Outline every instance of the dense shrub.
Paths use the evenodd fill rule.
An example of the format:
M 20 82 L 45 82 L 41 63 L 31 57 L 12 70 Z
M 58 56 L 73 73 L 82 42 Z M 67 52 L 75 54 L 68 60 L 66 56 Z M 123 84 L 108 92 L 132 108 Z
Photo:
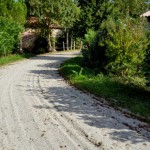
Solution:
M 82 45 L 82 41 L 81 38 L 78 37 L 72 40 L 76 41 L 75 42 L 75 49 L 81 49 Z
M 144 67 L 144 71 L 146 78 L 147 82 L 147 86 L 150 86 L 150 30 L 148 30 L 147 33 L 147 37 L 149 41 L 148 46 L 146 53 L 145 63 Z
M 108 59 L 108 64 L 106 65 L 106 69 L 110 72 L 114 74 L 116 74 L 123 77 L 129 77 L 137 75 L 140 75 L 142 71 L 142 64 L 145 58 L 146 51 L 148 43 L 145 32 L 143 24 L 138 20 L 133 19 L 129 18 L 124 19 L 120 19 L 116 21 L 110 18 L 107 21 L 108 39 L 105 40 L 107 46 L 106 55 Z
M 116 75 L 128 80 L 130 82 L 140 82 L 137 84 L 143 83 L 145 82 L 144 78 L 143 69 L 143 63 L 145 58 L 147 46 L 148 46 L 148 40 L 147 40 L 143 24 L 138 20 L 132 18 L 132 19 L 128 17 L 124 19 L 117 19 L 115 20 L 110 17 L 101 25 L 101 29 L 99 32 L 95 32 L 90 30 L 85 36 L 83 52 L 84 60 L 85 61 L 87 66 L 95 68 L 99 68 L 102 71 L 109 74 Z
M 11 53 L 15 53 L 17 50 L 19 41 L 19 37 L 23 27 L 24 22 L 25 24 L 26 18 L 27 10 L 26 6 L 24 2 L 19 0 L 20 1 L 12 0 L 2 0 L 0 3 L 0 56 L 5 56 Z
M 104 71 L 105 70 L 104 67 L 107 61 L 107 59 L 105 53 L 105 45 L 102 44 L 103 39 L 102 32 L 96 32 L 92 30 L 89 30 L 87 34 L 85 36 L 85 40 L 84 38 L 83 45 L 84 45 L 82 51 L 85 64 L 89 67 L 94 68 L 99 68 L 99 69 Z
M 16 52 L 17 51 L 17 47 L 19 42 L 19 34 L 22 30 L 22 27 L 17 23 L 9 19 L 9 20 L 3 17 L 0 17 L 0 56 L 5 56 L 13 52 Z
M 0 3 L 0 16 L 4 17 L 8 19 L 10 19 L 14 21 L 19 23 L 20 24 L 24 24 L 26 20 L 27 9 L 25 3 L 23 1 L 19 0 L 1 0 Z

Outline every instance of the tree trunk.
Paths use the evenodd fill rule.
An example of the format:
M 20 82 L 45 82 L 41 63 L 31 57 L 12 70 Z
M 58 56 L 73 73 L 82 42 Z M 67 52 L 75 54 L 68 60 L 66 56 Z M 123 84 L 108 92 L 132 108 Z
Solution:
M 63 40 L 63 49 L 65 52 L 65 42 Z
M 68 51 L 69 49 L 69 30 L 67 28 L 66 33 L 66 45 Z
M 74 50 L 76 49 L 76 45 L 75 44 L 76 44 L 74 40 Z
M 51 52 L 53 51 L 51 39 L 51 34 L 49 32 L 48 37 L 48 51 Z
M 55 52 L 56 50 L 56 46 L 55 37 L 54 39 L 53 48 Z
M 19 53 L 22 54 L 23 54 L 22 43 L 22 39 L 21 37 L 20 42 Z
M 81 40 L 80 46 L 80 50 L 82 50 L 83 46 L 83 42 Z
M 71 51 L 73 47 L 73 39 L 71 35 Z

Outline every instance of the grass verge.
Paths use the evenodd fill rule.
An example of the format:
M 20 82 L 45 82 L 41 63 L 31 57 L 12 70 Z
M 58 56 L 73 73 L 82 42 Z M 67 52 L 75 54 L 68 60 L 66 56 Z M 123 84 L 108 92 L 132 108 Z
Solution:
M 6 65 L 13 62 L 25 59 L 25 58 L 29 58 L 35 55 L 28 53 L 25 54 L 20 54 L 22 55 L 18 54 L 11 55 L 4 57 L 0 57 L 0 66 Z
M 82 57 L 77 57 L 72 59 L 68 60 L 61 65 L 60 69 L 60 73 L 74 85 L 81 89 L 85 90 L 101 98 L 105 98 L 109 103 L 111 105 L 114 107 L 124 109 L 122 110 L 126 109 L 129 111 L 135 116 L 145 121 L 150 123 L 150 91 L 146 90 L 142 88 L 131 86 L 133 85 L 125 84 L 118 79 L 107 76 L 105 76 L 102 74 L 98 74 L 98 75 L 92 70 L 83 66 L 82 63 Z

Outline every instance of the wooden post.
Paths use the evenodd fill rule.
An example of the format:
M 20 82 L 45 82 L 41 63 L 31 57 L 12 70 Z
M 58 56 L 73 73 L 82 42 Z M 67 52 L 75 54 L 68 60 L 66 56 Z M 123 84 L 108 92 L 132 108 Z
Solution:
M 20 45 L 19 50 L 21 54 L 23 53 L 22 44 L 22 37 L 20 40 Z
M 65 44 L 63 40 L 63 49 L 65 52 Z
M 75 45 L 76 44 L 74 40 L 74 51 L 76 47 L 75 46 Z
M 68 51 L 69 49 L 69 30 L 67 30 L 67 31 L 66 35 L 67 33 L 66 38 L 66 47 Z
M 54 40 L 54 51 L 56 51 L 56 46 L 55 37 Z
M 71 36 L 71 51 L 73 47 L 73 40 Z
M 80 50 L 81 50 L 83 46 L 83 42 L 81 40 L 80 46 Z
M 5 46 L 4 47 L 4 55 L 6 58 L 6 53 Z

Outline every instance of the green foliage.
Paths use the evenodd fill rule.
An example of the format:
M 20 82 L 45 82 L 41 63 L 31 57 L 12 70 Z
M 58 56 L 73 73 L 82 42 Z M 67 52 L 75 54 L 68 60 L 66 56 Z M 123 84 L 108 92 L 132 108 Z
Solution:
M 115 0 L 114 2 L 110 1 L 102 1 L 104 0 L 98 1 L 95 0 L 91 1 L 89 0 L 82 8 L 86 7 L 86 9 L 91 8 L 95 13 L 90 15 L 95 17 L 91 28 L 96 30 L 94 31 L 88 31 L 84 39 L 84 46 L 82 51 L 83 53 L 85 64 L 90 67 L 95 68 L 99 68 L 102 72 L 119 76 L 125 79 L 129 82 L 134 84 L 143 85 L 145 84 L 145 80 L 143 70 L 143 63 L 145 58 L 146 52 L 147 47 L 149 42 L 146 36 L 146 32 L 144 28 L 145 27 L 144 22 L 140 21 L 139 15 L 144 9 L 145 3 L 142 1 L 138 3 L 134 0 L 130 3 L 126 1 Z M 140 10 L 141 5 L 144 7 Z M 88 14 L 85 16 L 88 17 Z
M 143 75 L 143 63 L 145 58 L 147 46 L 148 46 L 148 40 L 147 40 L 144 28 L 141 22 L 134 19 L 129 18 L 116 20 L 116 21 L 111 18 L 108 18 L 105 25 L 103 24 L 104 28 L 101 32 L 97 32 L 90 30 L 89 31 L 85 36 L 84 43 L 84 47 L 82 51 L 84 59 L 85 64 L 90 67 L 94 68 L 98 68 L 105 73 L 111 73 L 111 74 L 119 76 L 131 82 L 136 83 L 142 86 L 145 82 Z M 138 80 L 141 82 L 137 82 L 137 81 L 138 77 L 142 78 L 143 76 L 143 80 Z
M 0 5 L 0 16 L 6 17 L 7 19 L 14 20 L 12 21 L 18 22 L 18 23 L 23 25 L 25 23 L 26 19 L 27 10 L 26 6 L 23 2 L 19 1 L 11 0 L 1 0 Z
M 9 12 L 11 12 L 13 8 L 14 0 L 1 0 L 0 5 L 0 16 L 7 17 L 7 18 L 11 18 L 11 13 Z
M 24 25 L 26 21 L 27 9 L 25 4 L 20 2 L 15 2 L 14 7 L 12 12 L 12 16 L 13 20 L 19 23 L 20 24 Z
M 61 19 L 60 21 L 62 22 L 60 22 L 63 27 L 67 28 L 71 28 L 78 19 L 79 18 L 80 10 L 78 6 L 77 8 L 77 4 L 72 2 L 71 0 L 65 0 L 59 3 L 61 3 Z
M 48 45 L 48 49 L 49 51 L 53 51 L 54 50 L 52 44 L 52 25 L 57 24 L 58 24 L 58 19 L 59 21 L 61 12 L 59 1 L 60 0 L 31 0 L 29 1 L 30 7 L 30 11 L 31 9 L 30 15 L 35 15 L 33 16 L 37 17 L 41 32 L 41 36 L 45 37 L 47 39 Z
M 5 56 L 12 53 L 12 52 L 16 52 L 18 43 L 19 41 L 19 34 L 22 30 L 22 26 L 21 26 L 17 23 L 13 21 L 11 21 L 8 19 L 6 19 L 2 17 L 0 17 L 0 56 Z
M 143 24 L 138 20 L 132 19 L 128 17 L 124 18 L 126 19 L 113 20 L 112 18 L 107 19 L 106 27 L 108 32 L 108 37 L 105 41 L 107 47 L 106 51 L 106 55 L 108 59 L 108 64 L 106 65 L 107 71 L 116 74 L 123 77 L 128 76 L 133 76 L 137 75 L 141 73 L 142 62 L 143 62 L 145 57 L 147 45 L 148 45 L 148 41 L 145 33 Z
M 129 0 L 115 0 L 115 4 L 118 8 L 119 6 L 119 11 L 125 16 L 129 14 L 129 16 L 133 17 L 134 18 L 139 18 L 140 15 L 146 11 L 146 6 L 147 8 L 145 1 L 146 0 L 131 0 L 133 1 Z
M 108 61 L 108 59 L 105 54 L 106 52 L 106 46 L 103 42 L 105 41 L 103 35 L 103 33 L 102 32 L 98 32 L 91 30 L 89 30 L 87 34 L 85 36 L 84 43 L 83 41 L 84 45 L 82 51 L 84 62 L 85 65 L 91 68 L 96 69 L 103 71 L 103 73 L 106 73 L 106 71 L 105 67 Z
M 79 20 L 74 24 L 74 28 L 73 29 L 76 35 L 83 38 L 86 33 L 91 29 L 97 31 L 99 30 L 101 25 L 103 21 L 107 19 L 108 15 L 114 15 L 114 14 L 118 16 L 119 15 L 118 12 L 119 12 L 117 7 L 116 7 L 113 5 L 115 4 L 108 0 L 88 0 L 84 1 L 82 0 L 78 0 L 78 4 L 80 8 L 81 6 L 81 11 Z
M 145 0 L 131 0 L 133 1 L 127 0 L 116 0 L 112 1 L 108 0 L 77 0 L 78 2 L 79 7 L 81 8 L 80 19 L 78 20 L 74 26 L 74 30 L 77 36 L 84 37 L 84 33 L 85 35 L 89 29 L 92 29 L 96 31 L 100 30 L 101 25 L 105 19 L 106 21 L 109 15 L 113 16 L 113 18 L 127 17 L 125 16 L 128 15 L 134 18 L 139 18 L 140 15 L 146 11 L 147 4 L 146 6 Z
M 150 86 L 150 30 L 148 30 L 147 35 L 148 41 L 149 39 L 148 47 L 146 53 L 146 57 L 144 63 L 145 63 L 144 66 L 144 70 L 143 70 L 145 74 L 147 82 L 147 84 L 146 82 L 147 86 Z
M 26 19 L 26 15 L 27 11 L 26 6 L 24 3 L 19 0 L 18 1 L 12 0 L 1 0 L 0 5 L 0 56 L 5 56 L 12 53 L 16 52 L 18 47 L 19 38 L 20 32 L 21 32 L 23 28 L 23 24 L 25 23 Z
M 84 46 L 82 50 L 82 52 L 85 64 L 87 64 L 85 65 L 91 67 L 95 67 L 99 64 L 96 64 L 99 62 L 97 62 L 99 59 L 98 57 L 98 60 L 94 58 L 96 58 L 96 56 L 94 54 L 98 52 L 98 42 L 99 42 L 97 37 L 98 37 L 96 32 L 92 30 L 90 30 L 86 33 L 88 34 L 85 34 L 85 39 L 83 40 L 83 44 Z
M 76 21 L 73 27 L 73 30 L 75 35 L 83 38 L 87 31 L 92 28 L 93 23 L 92 19 L 93 21 L 92 15 L 92 11 L 93 11 L 90 5 L 89 6 L 89 1 L 78 0 L 78 5 L 80 8 L 80 13 L 79 20 Z
M 75 40 L 76 45 L 76 49 L 81 49 L 82 45 L 82 39 L 78 37 L 76 37 Z

